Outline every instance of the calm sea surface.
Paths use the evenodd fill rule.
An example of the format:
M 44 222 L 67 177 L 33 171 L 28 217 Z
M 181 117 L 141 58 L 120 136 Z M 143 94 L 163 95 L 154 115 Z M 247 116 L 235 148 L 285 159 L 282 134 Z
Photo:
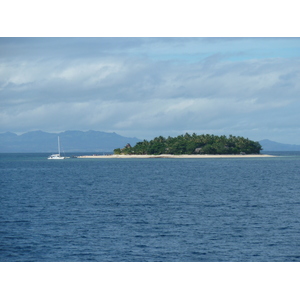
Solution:
M 171 261 L 211 262 L 232 261 L 300 261 L 300 152 L 281 152 L 278 157 L 270 158 L 156 159 L 86 159 L 46 160 L 48 154 L 0 154 L 0 261 L 75 261 L 129 261 Z

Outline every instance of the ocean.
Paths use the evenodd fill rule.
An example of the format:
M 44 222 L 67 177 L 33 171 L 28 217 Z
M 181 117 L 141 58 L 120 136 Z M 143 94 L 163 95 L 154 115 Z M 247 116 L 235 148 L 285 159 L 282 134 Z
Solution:
M 300 152 L 268 152 L 278 157 L 266 158 L 216 158 L 194 159 L 85 159 L 47 160 L 48 154 L 0 154 L 0 262 L 291 262 L 300 261 Z

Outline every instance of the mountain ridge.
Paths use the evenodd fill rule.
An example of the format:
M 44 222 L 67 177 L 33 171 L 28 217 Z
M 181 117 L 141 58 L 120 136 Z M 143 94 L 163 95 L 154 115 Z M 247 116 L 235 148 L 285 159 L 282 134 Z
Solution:
M 119 135 L 115 132 L 111 133 L 100 131 L 91 130 L 87 131 L 69 130 L 58 133 L 50 133 L 39 130 L 27 132 L 19 135 L 11 132 L 0 133 L 0 153 L 16 153 L 20 152 L 31 153 L 29 152 L 35 153 L 39 152 L 52 153 L 57 152 L 57 137 L 60 136 L 61 146 L 61 150 L 67 152 L 113 152 L 114 149 L 118 148 L 122 148 L 128 143 L 133 146 L 138 142 L 143 141 L 135 137 L 126 137 Z M 268 139 L 259 141 L 264 151 L 300 151 L 300 145 L 279 143 Z
M 61 151 L 68 152 L 111 152 L 116 148 L 123 147 L 128 143 L 134 145 L 141 140 L 136 138 L 126 137 L 119 135 L 114 132 L 110 133 L 99 131 L 90 130 L 85 132 L 83 131 L 70 130 L 58 133 L 50 133 L 39 130 L 27 132 L 20 135 L 9 132 L 0 134 L 0 153 L 16 153 L 21 152 L 28 153 L 32 152 L 33 153 L 41 152 L 50 153 L 57 152 L 57 137 L 60 136 L 61 147 Z
M 259 141 L 263 149 L 263 151 L 300 151 L 300 145 L 290 144 L 286 144 L 273 141 L 272 141 L 268 139 L 264 139 L 264 140 Z

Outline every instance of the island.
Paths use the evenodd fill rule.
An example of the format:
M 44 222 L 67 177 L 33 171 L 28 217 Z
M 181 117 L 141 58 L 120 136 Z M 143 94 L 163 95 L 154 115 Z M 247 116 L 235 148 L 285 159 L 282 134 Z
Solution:
M 225 135 L 219 136 L 207 134 L 198 135 L 194 133 L 190 135 L 187 133 L 176 137 L 171 137 L 165 138 L 161 136 L 155 138 L 149 141 L 145 140 L 137 143 L 133 148 L 129 143 L 123 148 L 114 149 L 114 154 L 119 155 L 184 155 L 239 155 L 260 154 L 262 148 L 258 141 L 256 142 L 243 137 L 229 135 L 227 138 Z
M 145 140 L 141 142 L 138 142 L 133 148 L 129 143 L 123 148 L 114 149 L 114 154 L 108 155 L 91 155 L 77 156 L 77 158 L 97 158 L 101 159 L 120 158 L 241 158 L 274 157 L 273 155 L 264 154 L 260 154 L 262 148 L 259 142 L 255 142 L 243 137 L 229 135 L 229 137 L 224 136 L 217 136 L 208 134 L 204 135 L 190 134 L 187 133 L 176 137 L 171 137 L 165 138 L 161 136 L 157 137 L 150 141 Z

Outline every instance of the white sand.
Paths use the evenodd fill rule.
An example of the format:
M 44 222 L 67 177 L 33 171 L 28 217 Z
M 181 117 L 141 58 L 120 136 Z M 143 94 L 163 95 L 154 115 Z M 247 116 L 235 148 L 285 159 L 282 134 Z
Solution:
M 87 156 L 89 155 L 83 156 L 77 156 L 77 158 L 93 158 L 100 159 L 119 158 L 170 158 L 258 158 L 275 157 L 275 156 L 263 154 L 243 155 L 179 155 L 163 154 L 161 155 L 97 155 Z

